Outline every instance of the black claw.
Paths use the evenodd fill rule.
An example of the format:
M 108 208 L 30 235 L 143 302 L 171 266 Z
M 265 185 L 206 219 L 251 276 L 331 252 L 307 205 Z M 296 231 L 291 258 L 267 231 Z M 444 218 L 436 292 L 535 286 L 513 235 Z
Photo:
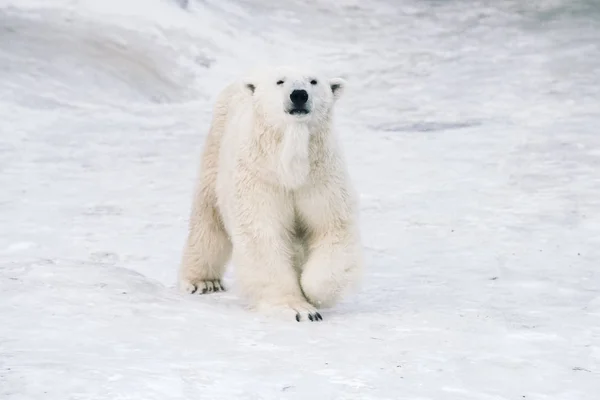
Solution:
M 198 288 L 198 286 L 196 285 L 194 285 L 194 288 L 191 292 L 191 294 L 193 294 L 197 292 Z
M 208 292 L 208 288 L 206 287 L 202 290 L 202 294 L 206 294 Z
M 315 313 L 317 319 L 320 320 L 322 320 L 323 319 L 321 315 L 319 315 L 321 314 L 317 312 L 316 315 Z
M 300 315 L 298 312 L 296 315 L 296 321 L 300 322 Z
M 309 314 L 308 317 L 310 321 L 313 321 L 314 319 L 313 315 L 311 314 Z

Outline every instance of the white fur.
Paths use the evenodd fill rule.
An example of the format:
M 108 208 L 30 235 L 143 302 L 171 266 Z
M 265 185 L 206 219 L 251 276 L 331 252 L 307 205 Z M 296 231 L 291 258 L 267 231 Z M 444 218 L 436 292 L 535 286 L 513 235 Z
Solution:
M 310 170 L 309 148 L 310 142 L 310 133 L 307 124 L 291 124 L 286 130 L 283 135 L 281 147 L 280 162 L 280 169 L 278 177 L 283 186 L 293 189 L 299 187 L 307 180 Z
M 345 163 L 332 128 L 333 107 L 343 90 L 344 81 L 338 78 L 330 80 L 312 73 L 283 67 L 260 70 L 243 81 L 232 84 L 223 90 L 216 102 L 213 119 L 203 152 L 198 186 L 194 198 L 189 231 L 180 271 L 180 287 L 186 292 L 209 292 L 220 287 L 225 267 L 232 254 L 236 280 L 242 294 L 253 307 L 264 311 L 275 310 L 304 319 L 316 319 L 317 308 L 333 306 L 358 280 L 361 274 L 363 259 L 358 229 L 356 197 L 351 186 Z M 307 115 L 292 115 L 287 112 L 291 104 L 289 97 L 293 89 L 305 89 L 309 95 Z

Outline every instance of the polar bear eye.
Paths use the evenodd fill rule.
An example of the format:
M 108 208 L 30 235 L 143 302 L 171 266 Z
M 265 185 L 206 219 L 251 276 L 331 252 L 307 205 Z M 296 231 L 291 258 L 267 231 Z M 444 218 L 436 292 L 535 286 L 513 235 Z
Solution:
M 310 81 L 311 85 L 317 85 L 317 80 L 314 79 Z
M 278 80 L 277 83 L 277 85 L 282 85 L 284 82 L 284 80 Z

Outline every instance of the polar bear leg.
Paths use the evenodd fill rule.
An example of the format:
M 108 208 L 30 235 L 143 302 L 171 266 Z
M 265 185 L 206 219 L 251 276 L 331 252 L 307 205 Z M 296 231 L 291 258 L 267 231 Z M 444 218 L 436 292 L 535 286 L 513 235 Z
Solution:
M 217 172 L 217 164 L 219 137 L 213 131 L 208 136 L 202 158 L 202 166 L 199 178 L 200 180 L 195 192 L 189 226 L 189 231 L 183 254 L 179 277 L 181 290 L 188 293 L 197 293 L 201 294 L 221 291 L 225 289 L 221 281 L 225 271 L 225 267 L 231 255 L 232 247 L 229 237 L 225 230 L 217 208 L 216 186 Z
M 232 238 L 234 246 L 233 255 L 237 284 L 242 295 L 248 299 L 254 309 L 262 313 L 278 315 L 299 321 L 305 320 L 318 321 L 322 319 L 316 308 L 306 300 L 300 287 L 298 273 L 293 264 L 293 251 L 289 228 L 293 223 L 294 212 L 293 206 L 283 193 L 265 189 L 261 190 L 260 185 L 254 185 L 251 194 L 238 189 L 239 196 L 237 196 L 235 209 L 236 220 Z
M 359 279 L 362 265 L 362 256 L 358 241 L 352 232 L 331 230 L 314 239 L 311 243 L 309 257 L 304 265 L 301 277 L 301 285 L 304 294 L 311 304 L 318 308 L 325 308 L 333 306 Z
M 307 299 L 316 307 L 330 307 L 340 300 L 342 296 L 360 280 L 363 266 L 363 258 L 360 237 L 354 212 L 355 203 L 347 188 L 330 182 L 305 192 L 298 196 L 298 210 L 303 223 L 311 234 L 307 237 L 308 257 L 303 266 L 300 281 L 303 292 Z
M 215 206 L 211 204 L 202 196 L 198 196 L 195 200 L 195 205 L 185 246 L 180 272 L 180 286 L 183 291 L 190 293 L 197 293 L 201 294 L 221 291 L 225 289 L 221 280 L 224 274 L 226 265 L 231 255 L 231 243 L 218 216 Z

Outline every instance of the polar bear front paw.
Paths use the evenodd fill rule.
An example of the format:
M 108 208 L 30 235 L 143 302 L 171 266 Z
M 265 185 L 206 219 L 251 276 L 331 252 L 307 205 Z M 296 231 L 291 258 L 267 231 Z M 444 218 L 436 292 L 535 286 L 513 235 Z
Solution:
M 294 318 L 297 322 L 306 321 L 312 321 L 317 322 L 323 320 L 321 315 L 314 306 L 304 301 L 292 301 L 282 304 L 261 303 L 257 308 L 261 312 L 267 314 L 276 315 L 288 319 Z
M 308 320 L 313 321 L 319 321 L 323 320 L 323 319 L 320 313 L 315 310 L 314 312 L 297 312 L 295 317 L 296 321 L 301 322 L 299 321 L 306 320 L 308 317 Z
M 225 288 L 220 279 L 214 280 L 200 280 L 194 283 L 187 281 L 182 281 L 180 285 L 183 291 L 189 294 L 195 294 L 193 293 L 204 294 L 225 291 Z

